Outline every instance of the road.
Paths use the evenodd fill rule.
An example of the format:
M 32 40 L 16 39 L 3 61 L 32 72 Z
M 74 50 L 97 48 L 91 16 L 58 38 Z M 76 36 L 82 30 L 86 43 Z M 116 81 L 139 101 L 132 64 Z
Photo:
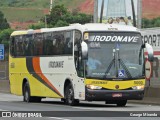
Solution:
M 27 117 L 29 116 L 30 118 L 23 118 L 24 119 L 23 120 L 27 119 L 36 120 L 45 120 L 43 119 L 50 120 L 95 120 L 99 119 L 102 120 L 106 120 L 107 117 L 112 120 L 126 120 L 130 119 L 131 120 L 135 119 L 139 120 L 150 120 L 151 118 L 148 116 L 151 116 L 152 120 L 158 120 L 160 116 L 160 106 L 156 105 L 137 104 L 133 104 L 129 103 L 126 107 L 116 107 L 116 105 L 105 105 L 104 102 L 89 102 L 81 101 L 79 106 L 68 106 L 64 104 L 64 103 L 57 99 L 47 98 L 48 99 L 43 99 L 41 103 L 26 103 L 22 101 L 24 97 L 20 96 L 17 96 L 9 94 L 6 94 L 0 93 L 0 107 L 1 115 L 2 117 L 2 112 L 6 114 L 6 112 L 11 112 L 12 110 L 12 117 L 16 117 L 14 118 L 2 118 L 1 116 L 0 120 L 4 120 L 13 119 L 18 120 L 22 119 L 21 117 Z M 40 117 L 38 118 L 31 118 L 33 115 L 34 117 L 34 115 L 38 117 Z M 15 116 L 19 114 L 19 117 Z M 44 118 L 40 118 L 41 116 Z M 159 117 L 154 117 L 157 116 Z

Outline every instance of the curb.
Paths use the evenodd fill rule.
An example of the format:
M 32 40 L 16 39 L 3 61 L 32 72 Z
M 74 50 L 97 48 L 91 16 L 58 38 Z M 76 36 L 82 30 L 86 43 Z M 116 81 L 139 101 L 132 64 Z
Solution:
M 129 100 L 128 103 L 132 103 L 141 104 L 154 105 L 160 105 L 160 98 L 154 98 L 144 97 L 144 99 L 142 100 Z

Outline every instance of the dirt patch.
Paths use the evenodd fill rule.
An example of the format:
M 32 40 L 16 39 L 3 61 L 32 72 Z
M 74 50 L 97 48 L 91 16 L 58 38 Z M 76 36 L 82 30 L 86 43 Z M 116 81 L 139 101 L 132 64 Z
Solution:
M 78 6 L 79 10 L 83 13 L 89 14 L 93 14 L 94 8 L 94 0 L 86 0 L 85 2 L 80 5 L 79 4 L 79 8 Z
M 26 22 L 11 22 L 10 25 L 12 29 L 20 30 L 24 29 L 28 29 L 29 25 L 36 24 L 36 23 L 32 21 L 28 21 Z
M 149 18 L 150 19 L 155 18 L 160 16 L 160 11 L 159 13 L 160 9 L 160 6 L 159 8 L 160 2 L 160 0 L 142 0 L 142 14 L 143 18 Z

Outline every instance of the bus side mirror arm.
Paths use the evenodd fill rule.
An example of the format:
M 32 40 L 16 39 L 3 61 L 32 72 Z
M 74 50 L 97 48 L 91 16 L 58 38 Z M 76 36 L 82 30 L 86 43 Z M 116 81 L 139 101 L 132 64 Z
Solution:
M 82 54 L 82 58 L 83 60 L 87 60 L 88 58 L 88 48 L 87 44 L 83 41 L 82 40 L 81 46 Z
M 148 60 L 152 62 L 154 60 L 153 49 L 151 45 L 147 43 L 145 43 L 145 47 L 147 50 L 148 56 Z

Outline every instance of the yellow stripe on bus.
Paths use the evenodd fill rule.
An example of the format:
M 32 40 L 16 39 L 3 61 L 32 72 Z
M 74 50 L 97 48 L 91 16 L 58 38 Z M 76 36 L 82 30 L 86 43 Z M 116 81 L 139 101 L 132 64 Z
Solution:
M 104 88 L 113 90 L 117 90 L 116 87 L 118 84 L 119 88 L 117 89 L 121 90 L 126 89 L 132 88 L 130 87 L 145 85 L 145 79 L 134 80 L 116 81 L 102 80 L 90 79 L 86 79 L 85 82 L 86 85 L 92 85 L 99 86 Z

